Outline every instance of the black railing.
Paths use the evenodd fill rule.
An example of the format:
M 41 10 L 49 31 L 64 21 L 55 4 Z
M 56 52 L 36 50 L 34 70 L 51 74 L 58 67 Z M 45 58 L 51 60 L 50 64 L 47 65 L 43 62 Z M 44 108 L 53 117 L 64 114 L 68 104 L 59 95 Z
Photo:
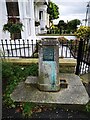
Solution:
M 20 40 L 22 39 L 18 40 L 9 40 L 5 39 L 7 40 L 1 40 L 0 43 L 1 57 L 5 58 L 10 57 L 18 57 L 22 58 L 21 57 L 25 58 L 29 58 L 38 57 L 35 55 L 39 53 L 35 53 L 38 52 L 37 48 L 36 44 L 37 46 L 36 42 L 37 44 L 38 42 L 36 39 L 35 44 L 33 40 Z M 59 57 L 62 58 L 70 58 L 75 57 L 73 53 L 72 51 L 71 53 L 72 46 L 75 47 L 75 45 L 77 46 L 75 43 L 74 45 L 72 40 L 71 42 L 69 41 L 59 41 L 60 45 L 59 52 Z M 76 52 L 76 49 L 75 50 Z
M 81 39 L 79 42 L 79 46 L 78 50 L 77 61 L 76 73 L 77 75 L 82 74 L 84 74 L 90 72 L 90 39 L 83 39 L 85 40 Z
M 0 43 L 1 41 L 0 45 L 0 49 L 1 51 L 0 56 L 4 58 L 13 57 L 25 57 L 23 58 L 29 57 L 27 58 L 33 57 L 32 54 L 33 53 L 35 48 L 35 44 L 33 44 L 33 40 L 29 41 L 28 39 L 26 40 L 1 40 Z
M 80 42 L 79 40 L 59 40 L 60 47 L 59 48 L 59 57 L 62 58 L 73 58 L 77 59 L 77 63 L 76 72 L 77 75 L 86 73 L 90 70 L 89 66 L 90 68 L 90 41 L 89 39 L 83 40 L 81 38 Z M 37 41 L 30 40 L 26 39 L 28 40 L 17 39 L 19 40 L 9 40 L 5 39 L 7 40 L 1 40 L 0 43 L 0 57 L 3 58 L 17 57 L 20 58 L 37 58 L 38 56 L 38 43 L 37 45 L 38 41 L 36 40 Z
M 59 53 L 59 57 L 63 58 L 61 57 L 66 58 L 77 58 L 77 54 L 79 42 L 78 40 L 64 40 L 66 41 L 62 40 L 59 40 L 60 46 Z

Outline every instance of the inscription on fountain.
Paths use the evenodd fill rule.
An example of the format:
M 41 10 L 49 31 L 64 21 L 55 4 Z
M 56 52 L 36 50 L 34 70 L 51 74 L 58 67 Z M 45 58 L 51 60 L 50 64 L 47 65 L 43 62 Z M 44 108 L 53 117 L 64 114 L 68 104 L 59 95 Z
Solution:
M 50 47 L 44 47 L 43 50 L 43 61 L 54 61 L 54 48 Z

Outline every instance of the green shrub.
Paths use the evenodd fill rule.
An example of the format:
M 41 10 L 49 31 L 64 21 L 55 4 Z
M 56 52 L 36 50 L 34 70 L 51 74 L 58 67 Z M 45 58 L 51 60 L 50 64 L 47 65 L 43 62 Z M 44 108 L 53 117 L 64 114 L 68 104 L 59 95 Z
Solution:
M 66 44 L 68 41 L 69 40 L 64 37 L 59 37 L 58 40 L 60 43 L 61 44 Z
M 33 76 L 37 76 L 38 74 L 38 65 L 33 63 L 28 66 L 15 65 L 11 63 L 6 62 L 2 62 L 2 76 L 3 90 L 3 102 L 7 107 L 12 108 L 10 107 L 15 107 L 15 104 L 10 97 L 10 95 L 13 91 L 20 81 L 24 81 L 27 77 L 27 76 L 31 75 Z
M 79 30 L 78 28 L 77 31 L 76 30 L 75 35 L 79 38 L 83 38 L 90 37 L 90 27 L 86 26 L 80 26 Z
M 22 103 L 23 114 L 26 118 L 27 117 L 31 116 L 33 108 L 34 109 L 36 105 L 36 104 L 28 102 L 24 102 L 26 103 Z
M 90 101 L 86 106 L 85 111 L 90 112 Z

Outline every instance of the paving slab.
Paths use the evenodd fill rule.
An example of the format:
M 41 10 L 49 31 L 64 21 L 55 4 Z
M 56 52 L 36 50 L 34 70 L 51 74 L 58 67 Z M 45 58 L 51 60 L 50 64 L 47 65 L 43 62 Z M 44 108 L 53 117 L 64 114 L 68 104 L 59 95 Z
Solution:
M 87 104 L 88 100 L 89 102 L 89 97 L 87 93 L 85 88 L 82 83 L 80 77 L 74 74 L 60 74 L 60 79 L 63 78 L 65 78 L 66 79 L 68 83 L 68 87 L 66 88 L 60 89 L 60 91 L 56 92 L 45 92 L 41 91 L 37 88 L 36 84 L 30 84 L 28 81 L 27 84 L 24 82 L 20 82 L 18 86 L 15 89 L 11 95 L 12 100 L 19 102 L 27 102 L 42 103 L 46 103 L 61 104 L 76 104 L 83 105 Z M 31 76 L 27 77 L 30 78 L 30 77 Z
M 84 74 L 79 77 L 81 77 L 83 82 L 88 84 L 89 82 L 90 84 L 90 72 L 85 74 Z

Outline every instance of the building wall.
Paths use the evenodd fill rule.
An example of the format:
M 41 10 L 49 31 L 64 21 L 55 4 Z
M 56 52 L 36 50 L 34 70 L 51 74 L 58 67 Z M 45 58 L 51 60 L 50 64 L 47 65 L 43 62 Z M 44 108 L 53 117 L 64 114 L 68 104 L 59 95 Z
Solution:
M 23 24 L 24 25 L 23 30 L 21 33 L 22 34 L 22 38 L 25 39 L 29 39 L 29 38 L 33 39 L 35 36 L 35 24 L 34 20 L 35 22 L 34 13 L 34 0 L 26 0 L 23 2 L 20 1 L 22 0 L 18 0 L 19 8 L 20 20 Z
M 47 2 L 48 5 L 48 0 L 35 0 L 38 2 L 35 2 L 35 20 L 40 22 L 40 26 L 36 27 L 36 34 L 40 33 L 41 34 L 42 34 L 47 32 L 46 25 L 48 28 L 49 24 L 49 17 L 47 13 L 47 5 L 43 3 Z M 40 11 L 41 13 L 41 19 L 40 16 Z
M 46 27 L 47 23 L 47 6 L 42 4 L 45 2 L 48 2 L 48 0 L 24 0 L 20 1 L 22 0 L 17 0 L 18 2 L 19 14 L 18 18 L 19 16 L 20 20 L 23 24 L 24 25 L 23 30 L 21 33 L 22 40 L 23 39 L 27 39 L 31 38 L 32 39 L 37 35 L 36 34 L 40 33 L 42 33 L 46 31 L 45 25 Z M 5 39 L 10 39 L 10 33 L 8 32 L 5 33 L 1 30 L 3 29 L 3 25 L 7 23 L 8 17 L 6 5 L 6 0 L 2 0 L 4 1 L 0 2 L 0 15 L 2 15 L 2 17 L 0 19 L 0 38 Z M 40 20 L 39 17 L 39 11 L 42 10 L 43 12 L 43 18 Z M 41 25 L 36 28 L 35 27 L 35 20 L 38 21 L 40 21 L 40 24 Z M 36 33 L 35 35 L 35 28 L 36 29 Z M 44 28 L 44 30 L 40 30 L 43 28 Z
M 1 14 L 0 23 L 0 39 L 6 39 L 10 38 L 10 34 L 7 32 L 3 32 L 3 25 L 6 24 L 8 19 L 7 18 L 7 11 L 6 7 L 5 0 L 1 1 L 0 2 L 0 16 Z

